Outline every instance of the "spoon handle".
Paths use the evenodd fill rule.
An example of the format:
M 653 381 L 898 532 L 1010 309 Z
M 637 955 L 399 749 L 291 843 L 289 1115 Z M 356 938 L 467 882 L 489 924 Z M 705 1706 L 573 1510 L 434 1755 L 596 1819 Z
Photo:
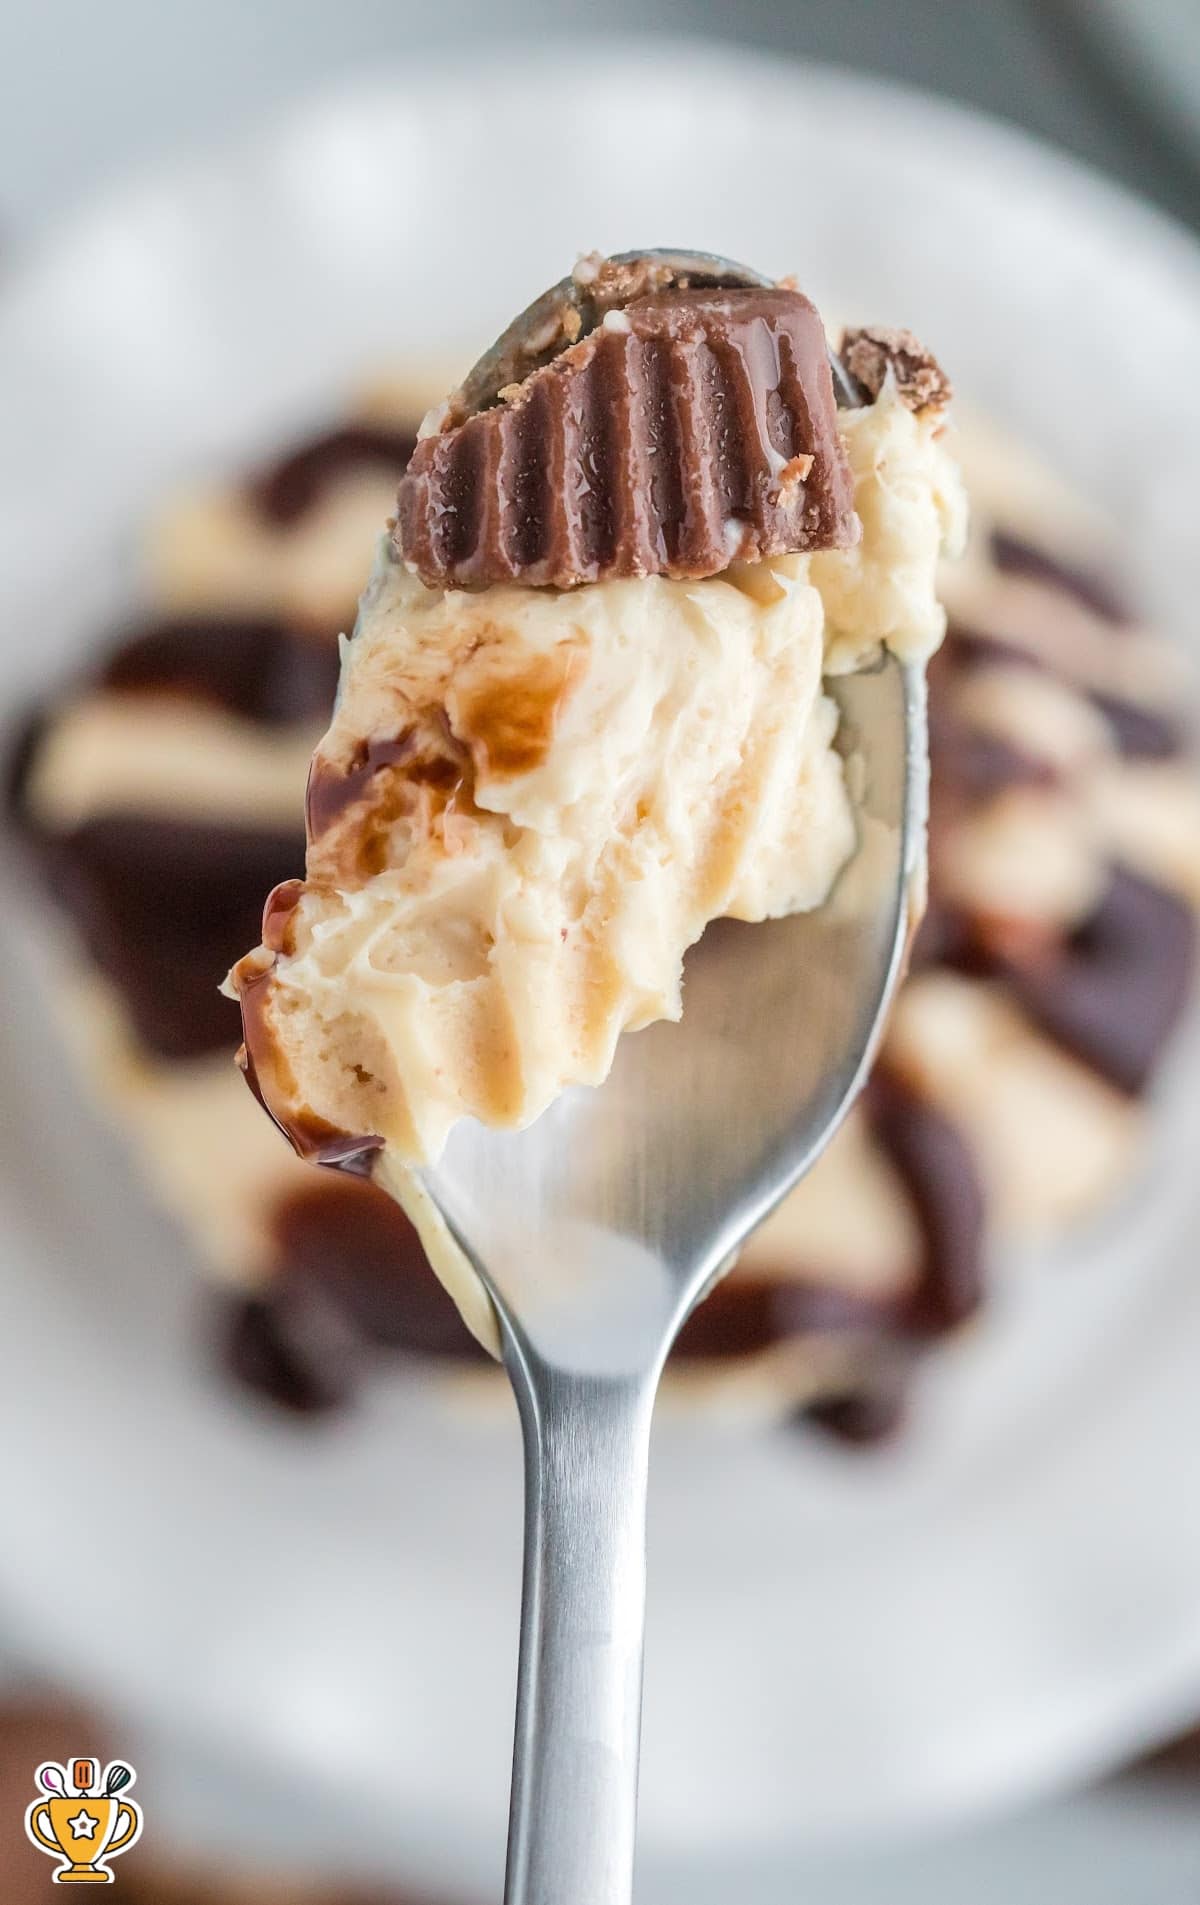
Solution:
M 505 1905 L 629 1905 L 633 1877 L 645 1608 L 645 1533 L 649 1433 L 656 1381 L 653 1375 L 617 1379 L 571 1374 L 509 1354 L 523 1424 L 526 1479 L 524 1590 Z

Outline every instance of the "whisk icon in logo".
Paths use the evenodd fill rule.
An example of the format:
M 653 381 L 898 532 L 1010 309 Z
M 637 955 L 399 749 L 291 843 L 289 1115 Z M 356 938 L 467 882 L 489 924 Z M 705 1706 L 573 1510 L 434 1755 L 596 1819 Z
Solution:
M 106 1767 L 101 1781 L 99 1760 L 78 1757 L 64 1763 L 45 1762 L 36 1769 L 35 1781 L 41 1795 L 26 1811 L 26 1832 L 32 1843 L 61 1862 L 52 1877 L 55 1884 L 115 1882 L 107 1860 L 135 1844 L 142 1830 L 142 1809 L 120 1794 L 125 1794 L 137 1778 L 133 1767 L 115 1760 Z

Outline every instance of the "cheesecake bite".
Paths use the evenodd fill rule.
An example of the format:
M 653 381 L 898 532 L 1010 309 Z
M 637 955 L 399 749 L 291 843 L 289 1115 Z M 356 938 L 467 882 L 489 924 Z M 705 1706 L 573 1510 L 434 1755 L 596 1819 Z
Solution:
M 508 1127 L 530 1123 L 568 1086 L 602 1084 L 621 1033 L 681 1013 L 683 956 L 714 919 L 764 920 L 821 905 L 855 848 L 855 824 L 825 674 L 869 659 L 884 642 L 905 657 L 928 655 L 945 625 L 935 592 L 938 557 L 962 532 L 962 491 L 943 440 L 945 378 L 908 392 L 889 374 L 853 408 L 838 409 L 823 328 L 810 302 L 792 288 L 695 288 L 684 282 L 609 302 L 593 327 L 477 411 L 452 398 L 414 452 L 345 656 L 337 710 L 309 771 L 307 876 L 271 896 L 260 945 L 230 975 L 243 1009 L 247 1071 L 268 1109 L 302 1154 L 369 1172 L 435 1161 L 460 1117 Z

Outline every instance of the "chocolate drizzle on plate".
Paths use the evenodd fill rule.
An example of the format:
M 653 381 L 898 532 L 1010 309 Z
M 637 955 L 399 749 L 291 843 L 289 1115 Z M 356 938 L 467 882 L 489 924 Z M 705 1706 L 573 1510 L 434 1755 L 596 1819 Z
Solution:
M 1164 761 L 1182 758 L 1189 753 L 1189 734 L 1184 724 L 1159 707 L 1152 708 L 1072 680 L 1068 683 L 1105 718 L 1118 754 L 1130 760 Z M 966 669 L 990 666 L 1009 667 L 1069 679 L 1056 673 L 1043 655 L 1026 646 L 994 637 L 959 622 L 952 622 L 946 642 L 930 664 L 936 670 L 945 654 L 954 653 L 956 666 Z
M 1027 656 L 952 630 L 930 670 L 931 814 L 930 819 L 931 903 L 914 948 L 914 967 L 945 964 L 971 976 L 1001 978 L 1035 1024 L 1066 1051 L 1120 1090 L 1134 1095 L 1144 1091 L 1189 998 L 1196 960 L 1197 925 L 1193 911 L 1183 900 L 1128 868 L 1112 866 L 1105 892 L 1093 913 L 1066 937 L 1022 941 L 1020 951 L 962 910 L 948 905 L 937 889 L 937 858 L 941 834 L 961 814 L 1011 787 L 1055 782 L 1051 768 L 959 719 L 952 704 L 953 682 L 961 671 L 978 665 L 983 645 L 989 665 L 1027 665 Z M 1166 716 L 1090 690 L 1086 698 L 1106 716 L 1117 752 L 1130 761 L 1176 759 L 1186 750 L 1182 728 Z
M 1119 752 L 1128 760 L 1165 761 L 1179 758 L 1187 752 L 1187 737 L 1183 726 L 1160 709 L 1151 709 L 1093 689 L 1089 695 L 1090 702 L 1106 719 Z
M 857 1390 L 812 1403 L 798 1413 L 797 1424 L 815 1426 L 836 1440 L 855 1447 L 874 1447 L 891 1440 L 903 1429 L 907 1414 L 912 1370 L 909 1359 L 895 1358 L 872 1372 L 870 1380 Z
M 1072 598 L 1116 628 L 1127 626 L 1132 619 L 1120 591 L 1111 580 L 1093 568 L 1084 568 L 1071 564 L 1044 548 L 1001 528 L 991 532 L 990 549 L 993 562 L 1002 573 L 1023 576 L 1041 582 Z
M 789 1264 L 787 1276 L 768 1276 L 750 1270 L 727 1275 L 687 1319 L 672 1354 L 683 1361 L 724 1361 L 757 1354 L 793 1337 L 809 1335 L 850 1335 L 877 1340 L 886 1333 L 936 1335 L 959 1325 L 980 1305 L 984 1282 L 984 1196 L 969 1148 L 954 1126 L 896 1073 L 881 1067 L 868 1087 L 863 1106 L 873 1135 L 890 1158 L 909 1194 L 922 1236 L 922 1258 L 914 1294 L 905 1298 L 872 1298 L 839 1289 L 822 1279 L 818 1263 L 808 1272 Z
M 958 720 L 949 702 L 949 694 L 938 693 L 943 677 L 954 673 L 952 653 L 945 647 L 929 666 L 930 695 L 929 708 L 931 771 L 937 763 L 931 797 L 943 805 L 977 804 L 1011 788 L 1021 786 L 1053 786 L 1058 778 L 1052 764 L 1022 750 L 1005 738 Z
M 1114 868 L 1106 893 L 1094 913 L 1065 942 L 1032 959 L 1000 959 L 996 965 L 1031 1018 L 1060 1045 L 1122 1091 L 1135 1095 L 1146 1088 L 1191 992 L 1196 960 L 1196 921 L 1190 908 L 1181 900 L 1125 868 Z
M 398 477 L 407 466 L 417 439 L 413 430 L 360 423 L 343 426 L 302 444 L 260 472 L 248 487 L 248 496 L 263 518 L 277 528 L 293 528 L 318 505 L 331 487 L 339 480 L 374 467 Z
M 288 628 L 286 624 L 268 619 L 193 617 L 156 622 L 133 630 L 120 641 L 96 675 L 97 686 L 119 692 L 170 693 L 201 703 L 214 705 L 250 721 L 270 726 L 328 719 L 338 685 L 337 643 Z
M 186 1060 L 236 1045 L 238 1033 L 237 1009 L 217 991 L 222 966 L 257 935 L 263 888 L 303 862 L 304 844 L 301 834 L 133 814 L 101 814 L 60 835 L 43 835 L 36 840 L 37 855 L 58 903 L 68 912 L 93 962 L 119 992 L 140 1044 L 159 1059 Z
M 984 1292 L 985 1196 L 969 1145 L 949 1119 L 907 1084 L 897 1072 L 882 1063 L 867 1088 L 866 1111 L 874 1134 L 903 1180 L 915 1210 L 924 1243 L 922 1269 L 915 1293 L 905 1308 L 904 1324 L 918 1333 L 936 1335 L 956 1327 L 978 1309 Z
M 679 1362 L 732 1361 L 761 1353 L 791 1338 L 831 1333 L 872 1335 L 893 1318 L 893 1307 L 854 1296 L 820 1280 L 818 1266 L 807 1277 L 801 1269 L 790 1267 L 787 1277 L 767 1276 L 739 1270 L 724 1277 L 688 1316 L 670 1354 Z
M 275 1258 L 267 1283 L 253 1296 L 226 1301 L 222 1331 L 225 1360 L 236 1377 L 292 1410 L 307 1414 L 348 1403 L 382 1351 L 420 1358 L 486 1365 L 489 1359 L 467 1329 L 452 1299 L 428 1264 L 413 1227 L 392 1198 L 369 1183 L 318 1179 L 280 1201 L 273 1215 Z
M 61 831 L 46 824 L 29 807 L 32 768 L 55 717 L 50 705 L 29 717 L 10 750 L 7 774 L 11 822 L 36 859 L 56 900 L 69 914 L 93 962 L 119 992 L 139 1040 L 154 1056 L 181 1061 L 236 1044 L 237 1012 L 217 991 L 221 968 L 256 936 L 263 891 L 304 866 L 303 831 L 121 810 L 100 811 Z M 169 695 L 220 708 L 266 727 L 327 712 L 332 689 L 329 671 L 316 643 L 274 622 L 203 618 L 151 622 L 124 632 L 91 677 L 101 691 L 147 697 Z

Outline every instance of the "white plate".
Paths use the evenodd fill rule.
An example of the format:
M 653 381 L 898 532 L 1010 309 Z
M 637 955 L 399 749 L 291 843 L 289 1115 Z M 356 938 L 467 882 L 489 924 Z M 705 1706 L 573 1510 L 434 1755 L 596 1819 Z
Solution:
M 265 444 L 283 424 L 318 415 L 365 364 L 447 348 L 465 358 L 581 248 L 679 242 L 788 270 L 837 311 L 915 323 L 935 341 L 967 396 L 1004 416 L 1115 507 L 1134 582 L 1181 638 L 1195 642 L 1195 497 L 1200 491 L 1200 266 L 1188 241 L 1142 206 L 1019 137 L 934 102 L 845 77 L 662 44 L 633 51 L 518 58 L 477 78 L 428 64 L 298 115 L 262 142 L 127 193 L 66 233 L 9 286 L 0 308 L 0 563 L 5 687 L 46 680 L 122 592 L 129 525 L 166 476 Z M 420 1382 L 384 1376 L 364 1413 L 325 1432 L 297 1433 L 228 1398 L 195 1356 L 191 1273 L 169 1228 L 144 1210 L 121 1152 L 80 1105 L 29 994 L 37 941 L 6 926 L 2 1203 L 0 1437 L 9 1456 L 0 1603 L 26 1653 L 119 1706 L 141 1745 L 144 1795 L 186 1827 L 266 1841 L 287 1831 L 368 1865 L 412 1864 L 496 1885 L 505 1810 L 517 1612 L 520 1478 L 511 1416 L 458 1415 Z M 1015 1267 L 988 1327 L 931 1370 L 904 1447 L 861 1459 L 801 1440 L 663 1419 L 656 1448 L 643 1807 L 646 1854 L 660 1862 L 948 1819 L 1098 1768 L 1200 1702 L 1200 1528 L 1181 1472 L 1200 1435 L 1195 1049 L 1176 1058 L 1172 1111 L 1145 1187 L 1041 1277 Z

